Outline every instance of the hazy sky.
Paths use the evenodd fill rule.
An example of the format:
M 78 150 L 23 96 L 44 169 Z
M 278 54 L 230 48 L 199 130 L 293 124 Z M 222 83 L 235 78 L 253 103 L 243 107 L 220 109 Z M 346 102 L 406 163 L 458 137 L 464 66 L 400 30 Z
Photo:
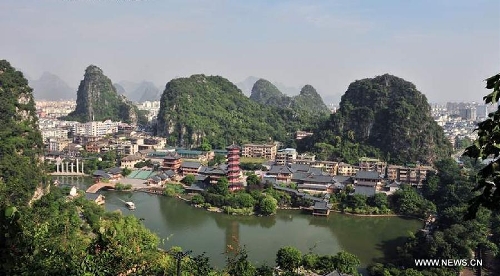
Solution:
M 351 81 L 388 73 L 410 80 L 433 102 L 458 101 L 480 101 L 486 92 L 484 79 L 500 71 L 500 1 L 463 0 L 395 1 L 318 0 L 312 1 L 235 1 L 209 0 L 205 1 L 123 0 L 31 0 L 0 0 L 0 59 L 7 59 L 15 67 L 36 80 L 45 70 L 58 75 L 73 87 L 77 87 L 88 64 L 97 64 L 114 83 L 123 80 L 137 81 L 150 80 L 163 87 L 171 78 L 200 73 L 223 76 L 234 82 L 239 82 L 251 75 L 296 87 L 311 83 L 322 95 L 344 93 Z

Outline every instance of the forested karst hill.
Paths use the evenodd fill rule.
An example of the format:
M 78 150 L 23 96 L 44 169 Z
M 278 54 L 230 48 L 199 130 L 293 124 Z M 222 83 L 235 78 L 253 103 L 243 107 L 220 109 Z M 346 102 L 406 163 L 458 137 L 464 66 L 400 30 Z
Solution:
M 168 137 L 169 144 L 188 147 L 199 146 L 205 138 L 213 147 L 222 147 L 233 143 L 280 141 L 284 142 L 291 137 L 291 133 L 304 127 L 309 123 L 292 111 L 263 105 L 249 99 L 232 83 L 223 77 L 217 76 L 194 75 L 188 78 L 180 78 L 171 80 L 167 85 L 162 95 L 157 123 L 157 134 Z
M 316 114 L 320 113 L 327 114 L 330 112 L 328 108 L 324 103 L 321 97 L 311 85 L 306 85 L 303 87 L 298 95 L 291 97 L 284 94 L 272 83 L 264 79 L 259 79 L 253 86 L 250 98 L 251 99 L 261 104 L 284 108 L 290 108 L 296 112 L 303 112 L 312 114 Z
M 31 88 L 21 72 L 17 71 L 5 60 L 0 60 L 0 110 L 0 124 L 1 126 L 0 133 L 0 202 L 5 209 L 5 206 L 20 204 L 27 204 L 33 195 L 37 187 L 43 187 L 43 180 L 41 167 L 39 164 L 39 158 L 43 152 L 43 144 L 41 135 L 38 129 L 38 120 L 36 114 L 36 110 Z
M 431 118 L 430 107 L 426 98 L 412 83 L 391 75 L 386 74 L 381 76 L 359 80 L 351 83 L 342 98 L 338 112 L 332 115 L 327 123 L 316 130 L 313 137 L 304 140 L 301 144 L 301 149 L 326 153 L 331 158 L 344 158 L 353 159 L 360 155 L 379 155 L 391 162 L 396 163 L 420 162 L 430 164 L 436 160 L 450 155 L 452 148 L 450 142 L 445 138 L 442 128 Z
M 110 79 L 104 75 L 102 70 L 98 66 L 90 65 L 85 70 L 84 78 L 80 83 L 77 93 L 77 104 L 76 109 L 63 119 L 70 120 L 74 120 L 82 122 L 86 122 L 94 120 L 101 121 L 108 119 L 115 121 L 121 121 L 131 123 L 144 122 L 146 119 L 142 116 L 137 107 L 130 102 L 126 97 L 118 94 Z

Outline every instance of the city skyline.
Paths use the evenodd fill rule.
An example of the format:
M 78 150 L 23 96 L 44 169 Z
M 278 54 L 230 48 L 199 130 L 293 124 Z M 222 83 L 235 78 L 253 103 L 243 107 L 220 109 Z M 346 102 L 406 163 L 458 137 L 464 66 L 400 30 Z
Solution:
M 312 4 L 304 1 L 251 1 L 106 1 L 6 1 L 0 3 L 0 30 L 5 38 L 0 47 L 4 59 L 33 79 L 37 79 L 45 71 L 58 75 L 73 88 L 77 87 L 87 66 L 91 64 L 98 65 L 113 82 L 149 80 L 162 87 L 173 78 L 189 76 L 193 74 L 221 75 L 234 83 L 240 82 L 252 75 L 300 89 L 305 84 L 312 84 L 324 98 L 345 92 L 349 84 L 356 80 L 389 73 L 414 83 L 430 102 L 481 102 L 486 92 L 484 79 L 498 72 L 500 25 L 497 15 L 500 3 L 495 1 L 420 1 L 413 3 L 394 1 L 373 2 L 363 1 L 316 1 Z

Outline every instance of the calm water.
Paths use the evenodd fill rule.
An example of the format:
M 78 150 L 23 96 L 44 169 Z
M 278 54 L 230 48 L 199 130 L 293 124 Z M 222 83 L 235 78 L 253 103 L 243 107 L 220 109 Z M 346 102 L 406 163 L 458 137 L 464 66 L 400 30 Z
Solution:
M 396 217 L 359 217 L 343 215 L 333 213 L 328 217 L 316 217 L 293 210 L 279 211 L 277 215 L 272 217 L 242 217 L 208 212 L 202 209 L 193 208 L 184 202 L 177 199 L 137 192 L 136 193 L 111 191 L 102 191 L 106 198 L 106 210 L 113 211 L 119 209 L 125 215 L 131 214 L 143 219 L 145 226 L 158 234 L 160 238 L 164 239 L 163 248 L 168 249 L 173 246 L 179 246 L 186 250 L 192 250 L 194 255 L 206 252 L 215 266 L 222 267 L 225 263 L 225 250 L 235 247 L 237 243 L 247 248 L 250 259 L 258 265 L 265 263 L 273 265 L 276 253 L 279 248 L 288 245 L 296 247 L 303 252 L 311 250 L 320 254 L 334 254 L 341 250 L 345 250 L 358 256 L 364 266 L 381 259 L 387 253 L 395 251 L 396 244 L 405 236 L 423 226 L 420 221 L 403 219 Z M 137 210 L 129 211 L 121 200 L 134 201 Z M 90 182 L 79 179 L 72 183 L 83 189 L 88 186 Z

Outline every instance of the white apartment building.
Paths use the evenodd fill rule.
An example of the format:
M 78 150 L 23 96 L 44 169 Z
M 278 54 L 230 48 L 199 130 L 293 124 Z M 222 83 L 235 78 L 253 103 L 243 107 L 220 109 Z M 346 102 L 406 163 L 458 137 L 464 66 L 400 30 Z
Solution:
M 297 158 L 297 153 L 296 149 L 292 148 L 285 148 L 287 149 L 282 149 L 278 151 L 277 152 L 275 161 L 277 165 L 283 165 L 288 162 L 292 160 L 296 160 Z
M 118 132 L 118 126 L 122 122 L 114 122 L 110 120 L 107 120 L 103 122 L 98 122 L 94 121 L 85 123 L 79 123 L 74 126 L 74 135 L 100 136 L 104 136 L 108 134 L 112 134 Z
M 46 129 L 41 129 L 41 133 L 42 135 L 43 141 L 47 141 L 50 138 L 59 138 L 64 139 L 68 138 L 68 132 L 66 129 L 60 128 L 48 128 Z

